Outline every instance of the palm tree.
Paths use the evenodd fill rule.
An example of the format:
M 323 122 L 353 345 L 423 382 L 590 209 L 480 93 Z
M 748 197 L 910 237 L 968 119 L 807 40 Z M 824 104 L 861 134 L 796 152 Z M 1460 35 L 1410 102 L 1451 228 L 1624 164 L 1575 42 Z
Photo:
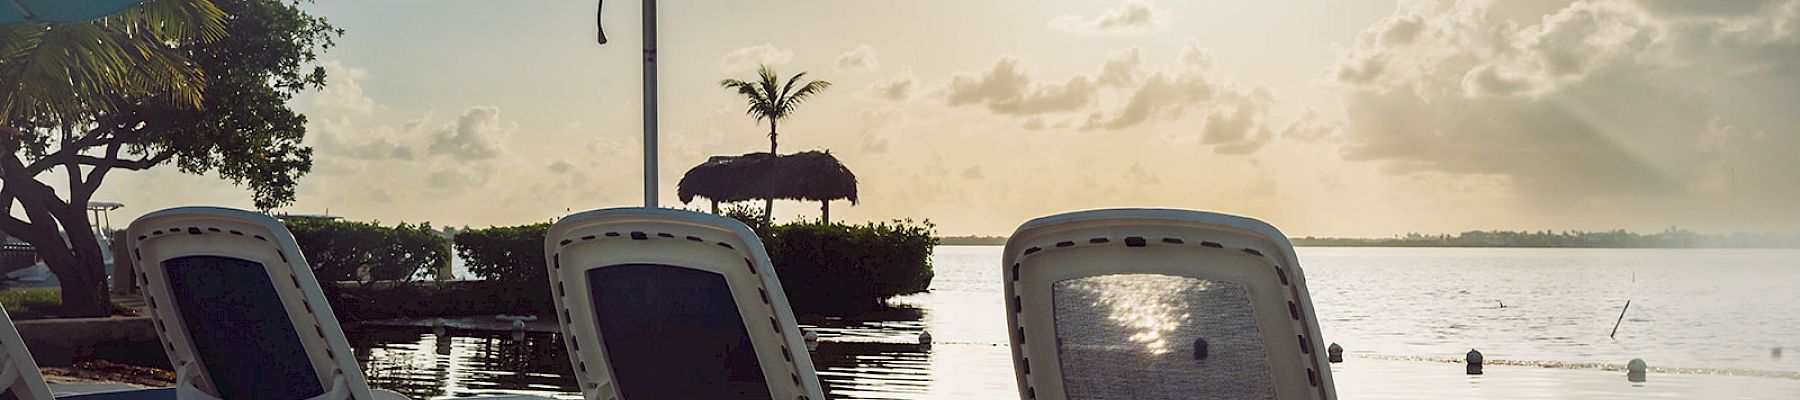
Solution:
M 171 44 L 208 42 L 224 37 L 226 15 L 209 0 L 152 0 L 117 14 L 93 21 L 49 24 L 23 23 L 0 27 L 0 127 L 25 129 L 59 127 L 66 128 L 91 122 L 92 117 L 116 110 L 116 106 L 105 100 L 117 97 L 153 98 L 198 108 L 206 80 L 199 68 Z
M 777 157 L 777 126 L 779 121 L 790 117 L 795 110 L 814 95 L 823 91 L 831 86 L 830 82 L 821 80 L 803 81 L 806 72 L 795 74 L 783 84 L 775 71 L 766 65 L 759 65 L 758 78 L 754 81 L 746 81 L 735 79 L 727 79 L 720 81 L 721 87 L 736 90 L 738 94 L 743 95 L 746 101 L 746 113 L 759 121 L 767 121 L 769 125 L 770 154 Z M 773 198 L 765 200 L 765 218 L 771 218 Z

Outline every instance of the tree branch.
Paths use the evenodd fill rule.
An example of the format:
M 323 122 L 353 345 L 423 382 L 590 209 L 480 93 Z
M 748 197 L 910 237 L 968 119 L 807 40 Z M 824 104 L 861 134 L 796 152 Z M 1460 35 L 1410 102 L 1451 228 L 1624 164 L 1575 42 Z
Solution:
M 125 144 L 142 136 L 140 130 L 133 130 L 125 134 L 119 134 L 108 131 L 101 131 L 95 130 L 86 136 L 78 137 L 65 136 L 63 142 L 59 144 L 57 151 L 48 154 L 24 168 L 34 176 L 54 166 L 66 163 L 65 157 L 81 157 L 81 151 L 91 147 L 104 145 L 109 146 Z

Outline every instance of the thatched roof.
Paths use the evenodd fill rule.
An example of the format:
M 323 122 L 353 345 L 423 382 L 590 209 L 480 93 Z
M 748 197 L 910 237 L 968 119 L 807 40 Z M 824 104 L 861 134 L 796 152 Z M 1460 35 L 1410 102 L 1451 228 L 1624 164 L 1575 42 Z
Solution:
M 855 175 L 828 152 L 808 151 L 794 154 L 775 156 L 768 153 L 751 153 L 738 156 L 715 156 L 688 171 L 678 183 L 678 198 L 685 203 L 698 196 L 721 202 L 733 202 L 747 200 L 772 198 L 776 199 L 818 201 L 847 199 L 854 204 L 858 201 Z

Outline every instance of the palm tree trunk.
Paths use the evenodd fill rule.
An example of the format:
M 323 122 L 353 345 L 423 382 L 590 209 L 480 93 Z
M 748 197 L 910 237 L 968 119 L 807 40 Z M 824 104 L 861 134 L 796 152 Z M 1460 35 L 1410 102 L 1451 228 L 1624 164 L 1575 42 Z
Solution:
M 777 121 L 772 115 L 769 119 L 770 127 L 769 137 L 771 146 L 770 151 L 771 156 L 778 156 L 777 149 L 777 134 L 776 129 L 777 125 Z M 765 199 L 765 222 L 772 222 L 772 216 L 773 198 Z
M 821 223 L 829 224 L 831 221 L 829 215 L 829 200 L 823 200 L 821 208 Z

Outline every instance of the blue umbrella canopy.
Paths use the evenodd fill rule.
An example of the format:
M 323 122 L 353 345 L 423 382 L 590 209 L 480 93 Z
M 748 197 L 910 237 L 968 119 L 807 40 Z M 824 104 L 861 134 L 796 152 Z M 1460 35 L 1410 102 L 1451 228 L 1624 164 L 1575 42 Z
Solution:
M 121 12 L 145 0 L 0 0 L 0 26 L 22 23 L 52 23 L 75 22 L 97 19 Z

